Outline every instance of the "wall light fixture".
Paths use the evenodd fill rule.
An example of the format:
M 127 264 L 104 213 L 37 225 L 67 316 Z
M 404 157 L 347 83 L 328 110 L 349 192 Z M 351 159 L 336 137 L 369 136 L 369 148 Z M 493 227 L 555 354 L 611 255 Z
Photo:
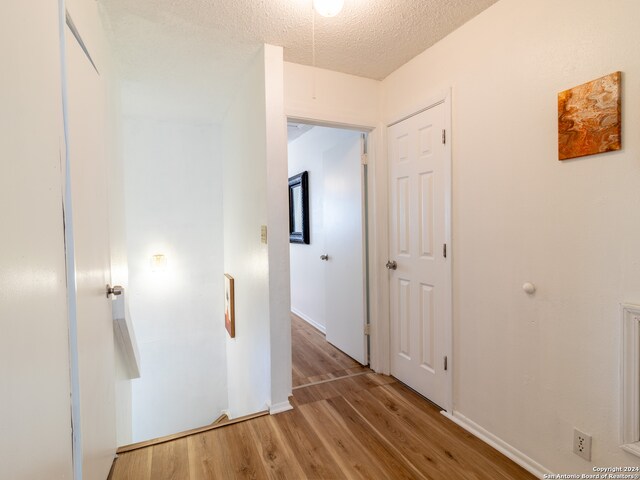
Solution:
M 167 259 L 165 255 L 161 254 L 151 255 L 151 262 L 150 260 L 151 267 L 152 272 L 161 272 L 166 270 L 167 264 Z

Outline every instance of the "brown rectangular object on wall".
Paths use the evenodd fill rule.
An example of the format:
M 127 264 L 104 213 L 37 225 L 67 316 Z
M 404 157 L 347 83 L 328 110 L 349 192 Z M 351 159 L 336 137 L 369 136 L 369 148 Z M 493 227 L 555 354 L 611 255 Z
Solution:
M 562 92 L 558 93 L 558 122 L 559 160 L 563 160 L 602 153 L 621 149 L 621 72 L 616 72 L 609 75 Z
M 235 338 L 235 311 L 234 278 L 228 274 L 225 274 L 225 326 L 231 338 Z

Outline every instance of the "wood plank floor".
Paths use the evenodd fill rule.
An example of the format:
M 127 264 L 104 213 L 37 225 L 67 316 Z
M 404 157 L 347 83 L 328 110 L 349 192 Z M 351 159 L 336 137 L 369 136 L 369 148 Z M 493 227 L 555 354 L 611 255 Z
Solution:
M 272 416 L 265 416 L 163 444 L 125 453 L 119 456 L 114 465 L 111 480 L 314 479 L 424 479 L 443 480 L 462 479 L 477 480 L 532 479 L 536 478 L 505 457 L 440 414 L 438 408 L 392 378 L 367 371 L 348 376 L 340 374 L 332 381 L 311 385 L 309 379 L 330 374 L 297 362 L 294 350 L 294 368 L 304 385 L 295 389 L 292 401 L 295 410 Z M 294 338 L 306 338 L 304 325 L 293 325 L 300 332 Z M 310 361 L 312 355 L 325 355 L 318 352 L 311 354 L 305 352 L 304 358 Z M 331 375 L 352 367 L 332 370 Z M 310 345 L 319 345 L 315 340 L 309 340 Z M 337 360 L 329 354 L 338 365 L 344 359 Z
M 307 384 L 342 377 L 356 373 L 371 371 L 327 342 L 324 335 L 305 321 L 292 313 L 292 342 L 293 388 Z

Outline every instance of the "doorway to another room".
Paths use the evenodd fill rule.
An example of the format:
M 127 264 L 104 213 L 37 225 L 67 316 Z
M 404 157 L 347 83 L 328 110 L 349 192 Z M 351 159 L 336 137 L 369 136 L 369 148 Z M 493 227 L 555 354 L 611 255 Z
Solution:
M 367 134 L 360 131 L 290 122 L 288 126 L 288 159 L 290 214 L 290 261 L 292 332 L 293 388 L 367 372 L 369 360 L 369 347 L 366 329 L 368 322 L 367 271 L 366 174 L 365 158 Z

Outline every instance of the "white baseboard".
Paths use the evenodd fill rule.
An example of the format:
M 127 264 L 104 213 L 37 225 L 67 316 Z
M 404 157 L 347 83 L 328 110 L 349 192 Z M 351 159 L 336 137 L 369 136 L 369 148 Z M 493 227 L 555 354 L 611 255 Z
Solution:
M 326 335 L 326 327 L 318 323 L 309 317 L 293 308 L 291 308 L 291 312 L 305 321 Z
M 448 418 L 489 445 L 538 478 L 544 478 L 544 474 L 551 474 L 552 472 L 523 453 L 477 424 L 458 412 L 453 411 L 453 415 L 443 410 L 441 414 Z
M 288 400 L 287 401 L 278 403 L 279 404 L 272 405 L 269 407 L 269 411 L 271 415 L 273 415 L 281 413 L 286 411 L 293 410 L 293 407 Z

